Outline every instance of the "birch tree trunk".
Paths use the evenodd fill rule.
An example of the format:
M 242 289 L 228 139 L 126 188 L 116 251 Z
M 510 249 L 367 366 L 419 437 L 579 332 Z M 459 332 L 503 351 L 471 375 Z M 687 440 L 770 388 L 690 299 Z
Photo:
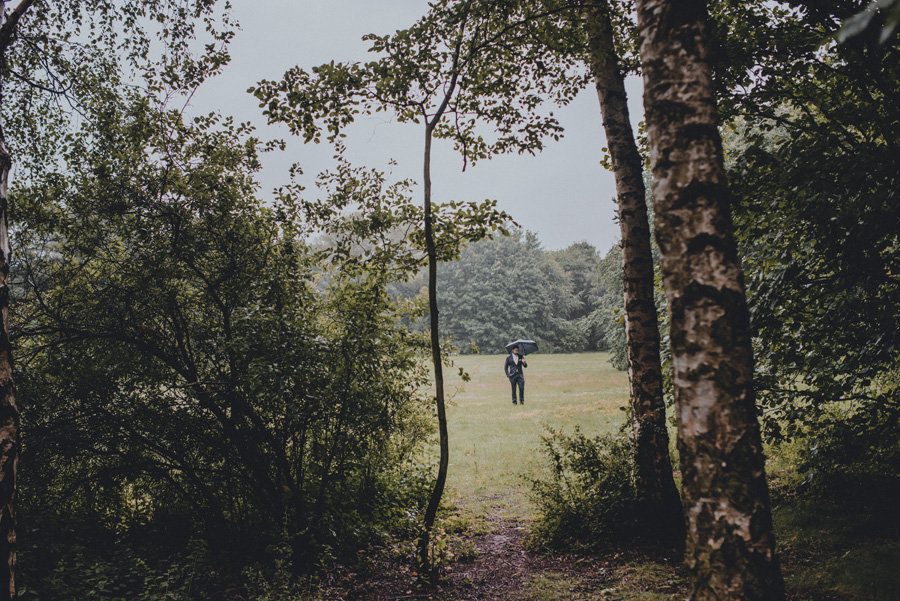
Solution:
M 654 296 L 654 274 L 643 175 L 643 162 L 636 144 L 630 120 L 624 81 L 614 44 L 614 35 L 608 5 L 588 11 L 586 24 L 591 54 L 591 70 L 594 77 L 617 190 L 618 213 L 623 253 L 624 303 L 626 332 L 626 347 L 635 448 L 636 486 L 644 501 L 643 511 L 648 529 L 658 533 L 661 540 L 680 545 L 684 539 L 684 518 L 669 456 L 669 444 L 663 392 L 658 319 Z
M 8 225 L 8 180 L 11 162 L 2 133 L 0 131 L 0 558 L 6 558 L 6 562 L 0 561 L 0 600 L 5 601 L 16 597 L 14 573 L 16 554 L 16 532 L 15 509 L 19 447 L 18 431 L 19 427 L 19 416 L 15 398 L 15 389 L 12 374 L 11 344 L 9 334 L 9 308 L 10 292 L 8 283 L 11 252 Z
M 15 397 L 9 324 L 9 305 L 10 299 L 9 278 L 11 250 L 8 223 L 8 193 L 9 175 L 12 163 L 7 148 L 4 131 L 0 126 L 0 558 L 7 558 L 5 563 L 0 559 L 0 601 L 9 601 L 17 596 L 15 580 L 16 545 L 16 515 L 15 511 L 19 452 L 19 415 Z M 22 0 L 13 11 L 0 15 L 0 68 L 5 67 L 5 53 L 13 38 L 20 19 L 28 10 L 35 0 Z M 0 87 L 5 82 L 6 72 L 0 72 Z M 2 89 L 0 89 L 0 102 L 2 102 Z
M 784 598 L 783 581 L 774 551 L 775 545 L 753 385 L 753 363 L 746 296 L 728 207 L 729 201 L 708 56 L 706 4 L 701 0 L 638 0 L 636 4 L 645 90 L 644 99 L 652 162 L 656 233 L 670 314 L 683 500 L 688 528 L 687 561 L 692 577 L 692 601 L 777 601 Z

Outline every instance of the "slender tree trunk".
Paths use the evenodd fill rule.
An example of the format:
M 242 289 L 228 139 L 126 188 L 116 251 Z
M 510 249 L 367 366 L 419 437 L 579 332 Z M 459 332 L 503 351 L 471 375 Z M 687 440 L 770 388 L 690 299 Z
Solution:
M 0 558 L 6 558 L 7 562 L 0 561 L 0 601 L 16 598 L 14 573 L 16 554 L 16 530 L 15 509 L 19 447 L 18 433 L 19 417 L 15 399 L 15 389 L 12 372 L 11 344 L 9 334 L 9 308 L 10 292 L 8 283 L 10 264 L 10 246 L 8 226 L 8 179 L 11 163 L 2 132 L 0 132 Z
M 426 509 L 422 536 L 419 541 L 418 560 L 420 575 L 432 581 L 436 576 L 429 552 L 432 531 L 446 482 L 449 458 L 448 431 L 446 415 L 439 332 L 437 293 L 437 256 L 434 238 L 431 196 L 431 180 L 430 167 L 432 134 L 434 126 L 440 118 L 443 108 L 427 127 L 424 153 L 424 228 L 426 251 L 428 263 L 428 290 L 431 346 L 435 383 L 435 397 L 439 426 L 440 459 L 438 473 L 434 488 Z
M 430 324 L 430 337 L 435 383 L 435 399 L 438 417 L 440 454 L 438 474 L 433 491 L 426 508 L 422 534 L 419 541 L 418 558 L 420 577 L 424 576 L 432 584 L 437 578 L 437 574 L 428 552 L 430 544 L 432 531 L 446 482 L 449 462 L 448 430 L 445 403 L 439 329 L 439 318 L 437 298 L 437 253 L 434 235 L 431 193 L 432 189 L 431 172 L 431 155 L 433 132 L 445 112 L 456 89 L 459 73 L 460 50 L 468 18 L 467 12 L 461 21 L 459 37 L 454 50 L 451 79 L 445 89 L 444 97 L 430 121 L 423 106 L 423 118 L 426 124 L 425 131 L 425 142 L 423 156 L 424 232 L 428 269 L 428 289 Z
M 658 533 L 661 540 L 681 546 L 684 539 L 684 518 L 669 456 L 669 441 L 663 392 L 658 319 L 654 296 L 654 274 L 643 175 L 643 162 L 637 147 L 630 121 L 623 75 L 618 64 L 609 6 L 589 10 L 586 23 L 591 53 L 591 71 L 594 76 L 616 185 L 623 261 L 626 344 L 635 447 L 636 485 L 644 503 L 642 514 L 649 530 Z
M 636 0 L 645 92 L 644 100 L 652 161 L 656 235 L 671 319 L 671 334 L 684 504 L 688 527 L 687 560 L 692 576 L 691 600 L 697 601 L 777 601 L 784 598 L 783 583 L 777 560 L 760 435 L 754 400 L 752 351 L 745 291 L 728 207 L 729 201 L 708 56 L 706 5 L 702 0 Z
M 18 463 L 20 450 L 19 437 L 19 415 L 15 397 L 9 324 L 9 305 L 10 299 L 9 278 L 11 250 L 8 223 L 8 191 L 9 175 L 12 163 L 7 149 L 5 135 L 0 126 L 0 558 L 8 558 L 6 564 L 0 559 L 0 601 L 12 600 L 17 596 L 15 580 L 16 545 L 16 502 Z M 0 9 L 0 69 L 5 69 L 5 53 L 14 36 L 19 20 L 36 0 L 22 0 L 8 15 Z M 2 106 L 2 87 L 7 73 L 0 71 L 0 106 Z

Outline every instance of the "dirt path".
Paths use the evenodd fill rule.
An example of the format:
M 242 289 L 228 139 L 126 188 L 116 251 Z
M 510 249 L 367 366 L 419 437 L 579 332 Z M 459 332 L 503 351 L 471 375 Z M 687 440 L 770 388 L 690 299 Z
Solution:
M 441 583 L 432 589 L 416 588 L 414 569 L 407 554 L 380 561 L 372 560 L 357 571 L 334 575 L 324 594 L 326 601 L 359 600 L 385 601 L 423 599 L 438 601 L 568 601 L 635 599 L 675 600 L 683 597 L 674 577 L 674 569 L 663 565 L 658 573 L 647 573 L 633 566 L 633 561 L 611 551 L 608 556 L 577 557 L 573 556 L 551 556 L 531 553 L 525 550 L 522 542 L 529 525 L 518 520 L 500 518 L 499 514 L 487 517 L 487 532 L 479 534 L 464 534 L 452 540 L 451 548 L 456 547 L 458 559 L 447 566 Z M 641 591 L 653 592 L 650 596 L 642 596 Z
M 584 559 L 535 555 L 526 551 L 521 543 L 526 531 L 526 526 L 517 521 L 504 521 L 497 524 L 496 530 L 480 537 L 474 542 L 479 554 L 474 561 L 456 564 L 448 579 L 444 596 L 434 597 L 438 599 L 471 600 L 518 600 L 530 598 L 581 599 L 598 595 L 609 586 L 610 578 L 601 560 L 596 558 Z
M 451 533 L 444 536 L 453 557 L 444 568 L 441 582 L 434 588 L 417 587 L 411 542 L 406 542 L 371 554 L 360 551 L 359 560 L 353 568 L 341 568 L 329 575 L 320 594 L 310 597 L 324 601 L 370 600 L 375 601 L 425 600 L 438 601 L 680 601 L 687 598 L 685 571 L 674 551 L 669 557 L 661 557 L 657 551 L 649 555 L 633 549 L 622 551 L 610 548 L 588 556 L 535 554 L 526 550 L 523 543 L 530 527 L 529 522 L 512 517 L 506 494 L 478 500 L 480 515 L 473 521 L 469 518 L 462 518 L 463 527 L 453 526 L 453 515 L 443 523 Z M 852 601 L 858 598 L 848 594 L 817 589 L 788 590 L 788 601 Z M 788 563 L 797 569 L 797 560 L 787 554 Z M 469 506 L 465 513 L 469 516 L 477 513 Z

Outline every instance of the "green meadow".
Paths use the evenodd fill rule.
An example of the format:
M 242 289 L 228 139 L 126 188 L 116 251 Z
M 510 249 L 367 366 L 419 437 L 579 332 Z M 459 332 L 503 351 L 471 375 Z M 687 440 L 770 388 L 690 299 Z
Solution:
M 627 375 L 610 366 L 607 353 L 589 353 L 554 355 L 536 353 L 527 357 L 525 405 L 512 405 L 509 383 L 503 372 L 504 355 L 467 355 L 454 357 L 454 367 L 445 373 L 449 401 L 448 424 L 450 436 L 450 464 L 448 478 L 451 500 L 469 509 L 492 507 L 502 515 L 530 516 L 527 478 L 537 475 L 545 466 L 540 450 L 541 438 L 548 427 L 568 432 L 577 427 L 590 436 L 615 431 L 624 421 L 628 392 Z M 467 382 L 462 381 L 458 373 L 460 367 L 472 378 Z
M 570 432 L 576 427 L 590 436 L 611 432 L 623 425 L 628 394 L 627 374 L 611 368 L 606 353 L 547 355 L 537 353 L 527 357 L 525 405 L 512 405 L 509 383 L 503 373 L 504 355 L 469 355 L 454 357 L 454 368 L 446 370 L 450 443 L 449 488 L 445 500 L 465 522 L 481 530 L 487 518 L 533 518 L 536 513 L 529 500 L 529 480 L 548 468 L 540 451 L 542 435 L 550 428 Z M 799 599 L 834 599 L 844 601 L 891 601 L 899 598 L 900 574 L 895 568 L 900 560 L 900 530 L 895 508 L 873 506 L 864 511 L 796 493 L 795 487 L 799 480 L 796 452 L 789 446 L 768 449 L 770 484 L 773 489 L 773 509 L 780 554 L 789 590 Z M 668 565 L 640 562 L 623 567 L 618 592 L 626 599 L 669 599 L 666 595 L 633 592 L 676 577 Z M 660 578 L 649 578 L 647 587 L 630 582 L 635 577 L 629 570 L 660 570 Z M 472 379 L 463 383 L 457 369 L 463 368 Z M 569 597 L 550 595 L 533 598 L 560 599 Z

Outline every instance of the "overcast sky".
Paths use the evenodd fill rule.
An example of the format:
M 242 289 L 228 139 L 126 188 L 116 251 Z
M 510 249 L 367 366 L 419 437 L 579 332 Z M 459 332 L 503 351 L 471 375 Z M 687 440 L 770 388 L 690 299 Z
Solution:
M 314 176 L 331 165 L 332 150 L 326 143 L 305 145 L 290 136 L 285 126 L 268 126 L 255 99 L 245 91 L 261 79 L 279 79 L 286 69 L 296 65 L 307 68 L 330 61 L 369 61 L 368 44 L 360 39 L 367 33 L 385 34 L 409 26 L 427 11 L 426 0 L 239 0 L 233 9 L 241 27 L 231 46 L 232 62 L 220 77 L 203 85 L 192 100 L 190 110 L 200 112 L 220 111 L 242 121 L 253 121 L 263 139 L 280 137 L 288 141 L 288 152 L 266 156 L 261 181 L 265 192 L 288 181 L 288 167 L 295 161 L 302 165 L 308 194 L 315 195 Z M 596 93 L 592 88 L 586 90 L 568 107 L 553 111 L 566 131 L 563 140 L 553 143 L 538 156 L 514 155 L 497 157 L 461 171 L 462 162 L 449 143 L 436 139 L 433 151 L 433 193 L 436 201 L 495 199 L 523 228 L 536 232 L 545 249 L 560 249 L 584 239 L 604 252 L 620 237 L 614 218 L 614 183 L 612 175 L 600 166 L 601 149 L 606 145 Z M 349 159 L 356 165 L 388 170 L 388 161 L 393 158 L 398 164 L 390 169 L 397 179 L 409 177 L 421 182 L 422 128 L 394 123 L 380 113 L 375 117 L 362 119 L 350 132 L 346 141 Z M 636 124 L 641 114 L 640 81 L 635 78 L 628 82 L 632 117 Z

